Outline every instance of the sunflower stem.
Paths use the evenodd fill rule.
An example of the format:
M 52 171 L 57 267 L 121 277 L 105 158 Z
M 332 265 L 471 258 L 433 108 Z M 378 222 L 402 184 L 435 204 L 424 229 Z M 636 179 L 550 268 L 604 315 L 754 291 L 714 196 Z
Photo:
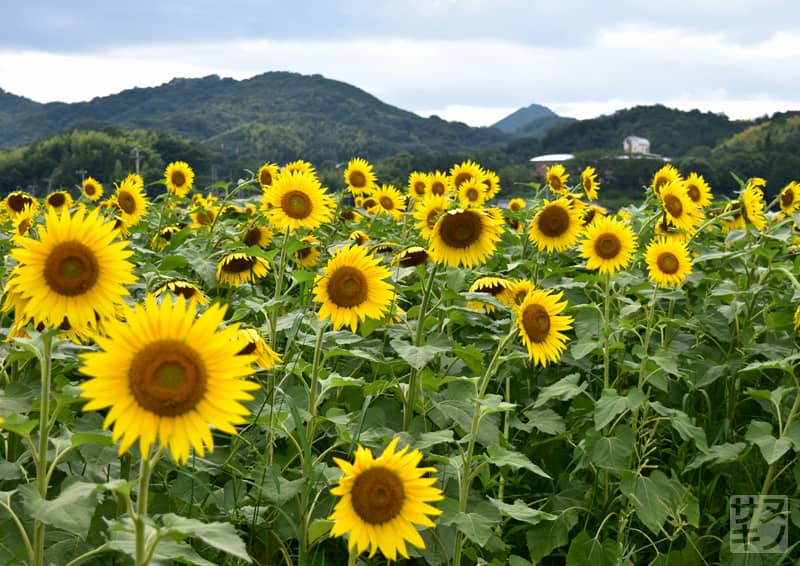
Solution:
M 638 384 L 639 390 L 643 387 L 645 380 L 645 374 L 648 357 L 649 344 L 653 329 L 653 321 L 658 290 L 658 286 L 656 283 L 653 288 L 653 293 L 650 302 L 647 318 L 647 324 L 642 345 L 643 347 L 642 359 L 640 365 Z
M 424 339 L 424 330 L 428 307 L 435 277 L 438 271 L 438 264 L 434 264 L 434 267 L 430 271 L 428 279 L 423 288 L 423 293 L 413 345 L 418 347 L 421 346 Z M 404 418 L 403 431 L 409 431 L 413 419 L 419 385 L 418 380 L 420 371 L 412 367 L 410 375 L 407 393 L 404 401 Z
M 610 346 L 611 328 L 609 315 L 610 307 L 611 274 L 606 272 L 604 284 L 604 308 L 603 312 L 604 330 L 603 357 L 603 379 L 604 389 L 610 388 Z
M 160 454 L 160 450 L 156 452 L 151 461 L 149 454 L 143 454 L 140 466 L 138 495 L 137 496 L 136 515 L 134 519 L 135 533 L 135 562 L 136 566 L 146 566 L 149 562 L 152 553 L 148 551 L 146 543 L 146 522 L 148 510 L 149 486 L 151 474 Z
M 325 330 L 327 326 L 327 320 L 320 322 L 317 331 L 312 366 L 311 381 L 308 394 L 308 409 L 310 417 L 307 429 L 308 433 L 307 437 L 309 445 L 313 444 L 314 426 L 314 420 L 316 413 L 318 399 L 317 394 L 319 375 L 322 356 L 322 347 Z
M 357 562 L 358 554 L 357 547 L 354 545 L 349 548 L 348 559 L 347 566 L 356 566 Z
M 41 392 L 39 417 L 39 431 L 38 454 L 35 459 L 37 480 L 37 489 L 42 501 L 46 500 L 48 488 L 47 454 L 49 443 L 49 426 L 51 372 L 52 362 L 51 358 L 53 331 L 45 331 L 41 336 L 42 342 L 41 355 L 39 359 L 41 371 Z M 34 566 L 41 566 L 44 562 L 45 525 L 43 521 L 36 519 L 34 527 L 34 554 L 32 562 Z
M 469 493 L 473 476 L 472 469 L 472 462 L 479 426 L 483 415 L 482 410 L 482 402 L 489 384 L 497 369 L 501 355 L 511 340 L 516 336 L 518 329 L 517 325 L 512 322 L 510 331 L 500 342 L 491 360 L 477 386 L 472 419 L 466 453 L 462 456 L 462 473 L 459 488 L 459 513 L 466 513 Z M 463 547 L 463 533 L 459 530 L 456 534 L 453 561 L 453 566 L 460 566 Z

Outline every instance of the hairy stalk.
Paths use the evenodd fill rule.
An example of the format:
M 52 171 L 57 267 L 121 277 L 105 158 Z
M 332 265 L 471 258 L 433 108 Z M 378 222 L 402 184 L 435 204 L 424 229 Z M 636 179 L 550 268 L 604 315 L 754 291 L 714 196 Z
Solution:
M 136 566 L 146 566 L 152 557 L 154 548 L 147 548 L 146 539 L 146 522 L 148 510 L 149 489 L 149 485 L 152 472 L 159 459 L 160 453 L 160 448 L 151 459 L 150 454 L 144 454 L 140 463 L 139 484 L 134 521 L 135 533 L 135 562 Z
M 39 417 L 39 438 L 37 455 L 35 459 L 38 493 L 42 500 L 46 500 L 48 488 L 48 478 L 47 453 L 49 444 L 50 422 L 49 416 L 50 408 L 50 393 L 52 360 L 51 359 L 53 334 L 49 331 L 41 334 L 42 344 L 41 356 L 39 360 L 41 371 L 41 393 Z M 34 554 L 32 562 L 33 566 L 40 566 L 44 564 L 45 538 L 45 523 L 37 518 L 34 527 L 34 540 L 33 544 Z
M 603 355 L 603 386 L 605 390 L 610 387 L 610 337 L 611 333 L 609 313 L 610 309 L 611 273 L 605 274 L 604 297 L 604 308 L 603 312 L 604 330 Z
M 638 386 L 640 389 L 644 386 L 646 368 L 648 357 L 649 342 L 653 331 L 653 322 L 658 289 L 658 285 L 654 285 L 647 316 L 647 325 L 645 330 L 645 334 L 642 345 L 643 349 L 642 359 L 640 365 L 640 369 L 638 382 Z

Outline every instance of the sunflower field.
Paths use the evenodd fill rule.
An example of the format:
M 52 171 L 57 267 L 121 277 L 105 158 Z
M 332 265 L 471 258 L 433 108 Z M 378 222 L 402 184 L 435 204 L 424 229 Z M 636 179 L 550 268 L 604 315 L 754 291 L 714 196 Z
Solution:
M 197 189 L 190 163 L 172 162 L 159 180 L 133 174 L 111 183 L 88 177 L 77 190 L 58 190 L 40 199 L 19 190 L 5 196 L 0 207 L 0 285 L 0 564 L 105 564 L 289 565 L 423 564 L 436 565 L 620 565 L 791 564 L 800 556 L 800 385 L 796 373 L 800 319 L 800 185 L 792 182 L 768 200 L 763 178 L 741 179 L 738 195 L 715 195 L 702 176 L 664 165 L 636 202 L 616 211 L 602 207 L 602 180 L 591 166 L 577 176 L 554 164 L 541 184 L 529 183 L 527 197 L 504 200 L 499 176 L 468 160 L 447 171 L 410 172 L 406 187 L 382 183 L 366 159 L 351 159 L 337 188 L 322 186 L 311 163 L 265 164 L 238 182 Z

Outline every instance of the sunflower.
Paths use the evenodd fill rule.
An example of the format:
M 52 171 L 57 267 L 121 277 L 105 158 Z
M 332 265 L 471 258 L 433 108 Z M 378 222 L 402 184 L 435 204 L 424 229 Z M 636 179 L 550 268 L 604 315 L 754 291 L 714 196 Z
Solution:
M 9 279 L 8 285 L 16 287 L 23 298 L 28 299 L 23 316 L 40 321 L 50 328 L 59 327 L 66 318 L 72 327 L 82 332 L 96 328 L 97 318 L 115 317 L 115 307 L 128 292 L 125 285 L 134 283 L 133 264 L 126 260 L 134 253 L 126 247 L 128 242 L 114 242 L 115 232 L 111 223 L 105 223 L 96 211 L 87 212 L 81 208 L 72 215 L 66 210 L 59 214 L 52 210 L 45 212 L 45 225 L 38 228 L 38 239 L 23 237 L 16 240 L 18 247 L 11 250 L 10 254 L 18 262 Z
M 270 223 L 276 230 L 293 232 L 299 228 L 315 229 L 332 219 L 335 206 L 335 202 L 327 193 L 313 173 L 295 171 L 282 173 L 269 189 L 265 191 L 262 200 L 262 209 L 268 217 Z
M 35 212 L 38 211 L 40 206 L 38 201 L 31 195 L 23 191 L 15 191 L 8 194 L 2 203 L 4 208 L 12 218 L 23 211 L 27 207 L 31 207 Z
M 192 226 L 195 228 L 209 227 L 213 225 L 218 213 L 218 208 L 214 207 L 209 204 L 205 205 L 202 205 L 196 208 L 189 214 L 193 222 Z
M 669 220 L 676 228 L 690 232 L 694 231 L 700 224 L 703 219 L 703 215 L 696 205 L 689 197 L 683 182 L 679 180 L 666 183 L 660 187 L 660 198 L 665 214 Z
M 429 174 L 427 180 L 426 194 L 430 196 L 439 196 L 446 197 L 451 191 L 451 183 L 447 174 L 437 170 L 434 172 Z
M 453 189 L 457 191 L 464 182 L 471 180 L 483 181 L 484 172 L 480 165 L 471 160 L 467 160 L 459 164 L 454 165 L 450 170 L 450 178 Z
M 102 197 L 104 190 L 101 183 L 92 177 L 87 177 L 82 184 L 82 193 L 85 198 L 90 201 L 95 202 Z
M 151 247 L 154 249 L 160 250 L 166 247 L 170 243 L 172 236 L 180 232 L 185 226 L 185 224 L 179 223 L 162 228 L 151 240 Z
M 375 188 L 376 178 L 372 165 L 364 159 L 356 157 L 350 160 L 344 172 L 344 179 L 349 191 L 355 196 L 369 193 Z
M 268 189 L 279 175 L 279 167 L 276 163 L 266 162 L 259 169 L 257 175 L 259 186 L 263 189 Z
M 487 194 L 484 189 L 484 186 L 480 179 L 471 179 L 462 183 L 457 190 L 458 198 L 462 207 L 475 206 L 482 206 L 486 200 Z
M 800 329 L 800 306 L 799 304 L 795 311 L 794 316 L 794 327 L 796 331 Z
M 526 203 L 524 199 L 520 198 L 512 198 L 508 203 L 508 209 L 513 212 L 517 212 L 520 211 L 526 207 Z
M 486 210 L 478 208 L 448 210 L 439 216 L 431 234 L 429 252 L 434 261 L 456 267 L 462 264 L 468 268 L 473 267 L 485 262 L 495 251 L 497 243 L 503 230 L 502 223 Z
M 253 356 L 237 356 L 244 345 L 237 337 L 237 324 L 218 331 L 227 307 L 214 305 L 197 318 L 196 305 L 181 298 L 167 298 L 159 305 L 151 295 L 128 311 L 123 322 L 114 319 L 107 324 L 108 336 L 95 338 L 102 351 L 83 354 L 80 371 L 91 378 L 81 384 L 82 396 L 89 400 L 83 407 L 84 412 L 111 407 L 102 426 L 107 429 L 113 424 L 112 441 L 120 440 L 119 455 L 124 454 L 138 438 L 142 457 L 147 458 L 154 441 L 168 447 L 174 460 L 181 465 L 187 463 L 191 447 L 201 456 L 214 448 L 210 426 L 230 434 L 236 434 L 235 424 L 243 424 L 249 411 L 241 402 L 253 399 L 249 392 L 261 386 L 243 378 L 251 375 Z
M 22 237 L 27 235 L 34 224 L 35 212 L 32 206 L 27 206 L 13 218 L 13 229 L 14 237 Z
M 265 259 L 244 253 L 234 252 L 226 255 L 217 263 L 216 278 L 219 283 L 227 283 L 233 285 L 239 285 L 250 282 L 255 282 L 256 280 L 266 276 L 269 270 L 269 263 Z
M 426 240 L 430 239 L 439 216 L 450 207 L 450 201 L 446 196 L 430 195 L 416 205 L 413 215 L 417 222 L 414 227 L 420 231 L 420 235 Z
M 734 200 L 727 203 L 723 211 L 723 222 L 722 227 L 723 233 L 727 233 L 733 230 L 743 230 L 747 227 L 741 209 L 741 204 L 738 200 Z M 730 217 L 725 213 L 732 213 Z
M 144 191 L 144 184 L 142 178 L 136 174 L 130 174 L 118 185 L 116 185 L 116 192 L 114 196 L 114 200 L 121 213 L 121 218 L 126 227 L 130 227 L 136 225 L 145 215 L 149 204 Z
M 599 184 L 597 180 L 597 174 L 595 168 L 588 165 L 581 173 L 581 184 L 587 199 L 590 200 L 596 200 L 598 197 Z
M 631 226 L 620 220 L 614 218 L 605 217 L 599 218 L 586 229 L 585 238 L 581 245 L 581 257 L 587 259 L 587 269 L 598 270 L 602 273 L 611 274 L 628 266 L 637 247 L 637 239 Z
M 267 247 L 273 239 L 273 234 L 270 229 L 264 226 L 253 225 L 248 227 L 246 230 L 241 233 L 240 240 L 247 246 L 257 246 L 263 248 Z
M 567 337 L 562 332 L 572 328 L 573 316 L 559 314 L 567 307 L 567 301 L 559 302 L 564 292 L 554 293 L 543 290 L 532 290 L 527 295 L 519 307 L 517 323 L 522 339 L 528 350 L 529 356 L 537 365 L 546 366 L 549 361 L 557 362 L 566 348 L 565 344 Z
M 359 322 L 367 318 L 382 319 L 391 304 L 394 293 L 394 287 L 386 281 L 391 275 L 390 270 L 381 264 L 377 258 L 368 254 L 363 247 L 351 244 L 336 252 L 329 260 L 323 271 L 316 279 L 313 301 L 322 303 L 317 316 L 322 320 L 331 318 L 334 330 L 346 324 L 354 333 Z
M 499 299 L 499 295 L 506 293 L 512 284 L 512 281 L 499 277 L 489 276 L 484 276 L 475 280 L 468 290 L 471 293 L 484 293 L 490 295 Z M 467 302 L 467 307 L 478 312 L 484 311 L 488 313 L 495 310 L 495 306 L 481 301 L 482 300 L 472 300 Z
M 574 245 L 577 241 L 582 229 L 582 225 L 579 211 L 575 209 L 567 198 L 563 197 L 551 202 L 545 199 L 544 206 L 536 215 L 531 223 L 529 234 L 530 241 L 534 243 L 539 250 L 556 251 L 563 251 Z
M 596 205 L 588 205 L 582 209 L 582 223 L 585 228 L 590 225 L 595 221 L 600 218 L 607 216 L 608 212 L 604 207 Z
M 783 189 L 780 194 L 779 199 L 780 207 L 786 215 L 791 216 L 796 209 L 800 208 L 800 184 L 796 181 L 790 181 Z
M 239 328 L 237 337 L 240 342 L 246 344 L 236 355 L 255 355 L 255 364 L 265 371 L 268 371 L 274 368 L 276 364 L 281 362 L 281 356 L 274 351 L 266 342 L 258 331 L 252 328 Z
M 360 223 L 364 217 L 360 214 L 354 210 L 343 210 L 339 216 L 341 219 L 355 223 Z
M 567 191 L 566 184 L 568 180 L 569 176 L 564 167 L 563 164 L 558 163 L 547 167 L 545 175 L 546 181 L 549 188 L 553 193 L 562 194 Z
M 169 164 L 165 170 L 165 181 L 167 189 L 170 193 L 181 197 L 186 196 L 191 189 L 194 181 L 195 174 L 191 167 L 185 161 L 176 161 Z
M 412 246 L 403 250 L 393 259 L 392 264 L 402 267 L 414 267 L 424 264 L 428 261 L 429 255 L 425 248 L 418 246 Z
M 304 160 L 300 159 L 299 160 L 293 161 L 286 164 L 284 166 L 281 170 L 281 174 L 286 173 L 290 174 L 293 173 L 302 173 L 309 174 L 315 178 L 316 178 L 316 172 L 314 166 L 310 163 Z
M 669 287 L 680 285 L 691 271 L 692 267 L 690 255 L 685 243 L 680 241 L 659 236 L 650 242 L 647 248 L 645 257 L 649 270 L 649 278 L 658 285 Z
M 512 280 L 507 289 L 497 295 L 498 300 L 510 307 L 516 309 L 523 303 L 527 295 L 536 288 L 531 280 Z
M 390 215 L 396 220 L 402 219 L 405 208 L 405 200 L 399 190 L 392 185 L 388 185 L 384 184 L 372 194 L 372 198 L 377 202 L 377 212 Z
M 501 189 L 499 176 L 493 171 L 484 170 L 484 175 L 482 181 L 486 195 L 485 201 L 488 201 L 498 194 Z
M 48 194 L 45 200 L 45 204 L 48 208 L 58 212 L 60 212 L 71 207 L 73 203 L 73 197 L 65 190 L 59 190 Z
M 440 510 L 427 503 L 443 500 L 442 490 L 432 486 L 436 481 L 436 477 L 423 477 L 426 473 L 435 472 L 436 468 L 418 466 L 424 455 L 418 450 L 408 451 L 408 446 L 396 451 L 399 437 L 395 437 L 378 458 L 374 458 L 371 450 L 358 446 L 353 464 L 334 457 L 343 474 L 337 486 L 331 490 L 332 494 L 341 497 L 329 518 L 334 524 L 330 532 L 332 537 L 338 537 L 349 533 L 348 547 L 361 553 L 369 548 L 371 558 L 379 549 L 388 560 L 396 561 L 398 553 L 408 559 L 406 541 L 419 548 L 425 548 L 424 542 L 417 530 L 415 524 L 434 528 L 435 524 L 428 516 L 441 514 Z
M 424 199 L 427 193 L 428 179 L 428 174 L 420 171 L 414 171 L 409 175 L 408 184 L 408 193 L 412 196 L 419 200 Z
M 705 180 L 704 177 L 692 171 L 684 182 L 687 195 L 694 203 L 699 208 L 703 208 L 709 205 L 712 200 L 711 188 Z
M 153 294 L 156 298 L 168 292 L 176 296 L 182 297 L 186 300 L 201 305 L 207 305 L 210 301 L 197 286 L 190 282 L 182 279 L 176 279 L 167 282 L 154 290 Z
M 675 182 L 682 182 L 683 180 L 679 171 L 672 164 L 664 164 L 654 175 L 651 184 L 652 189 L 656 196 L 660 196 L 661 190 L 665 185 Z
M 354 230 L 347 238 L 352 241 L 361 246 L 365 245 L 368 240 L 369 242 L 369 237 L 368 233 L 360 230 Z
M 307 244 L 307 245 L 296 250 L 294 255 L 296 263 L 303 267 L 312 267 L 316 265 L 321 255 L 319 248 L 319 240 L 313 236 L 308 235 L 301 238 L 301 241 Z
M 747 219 L 758 231 L 763 231 L 767 224 L 764 212 L 765 206 L 763 189 L 766 184 L 766 179 L 756 177 L 749 179 L 745 188 L 741 195 L 741 201 L 744 212 Z

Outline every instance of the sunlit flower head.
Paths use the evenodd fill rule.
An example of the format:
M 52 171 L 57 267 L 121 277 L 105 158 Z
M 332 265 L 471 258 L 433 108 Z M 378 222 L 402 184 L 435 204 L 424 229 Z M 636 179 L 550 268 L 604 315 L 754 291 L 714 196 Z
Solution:
M 437 170 L 437 171 L 428 174 L 426 192 L 427 196 L 439 196 L 446 197 L 452 190 L 452 184 L 450 179 L 447 174 Z
M 791 216 L 796 210 L 800 209 L 800 184 L 796 181 L 791 181 L 781 191 L 779 198 L 780 207 L 786 215 Z
M 637 239 L 631 226 L 623 221 L 610 217 L 601 217 L 587 227 L 581 246 L 581 256 L 587 260 L 587 268 L 609 274 L 625 268 L 629 265 L 637 246 Z
M 138 175 L 134 173 L 128 175 L 120 184 L 116 185 L 116 191 L 114 197 L 114 201 L 120 212 L 120 216 L 122 221 L 126 227 L 131 227 L 139 223 L 146 214 L 149 202 L 144 191 L 144 184 L 142 178 Z
M 458 199 L 461 207 L 469 207 L 482 206 L 488 197 L 481 179 L 471 179 L 462 183 L 457 190 Z
M 545 177 L 547 185 L 552 192 L 558 194 L 562 194 L 566 192 L 567 188 L 566 184 L 568 180 L 569 176 L 564 167 L 563 164 L 557 163 L 550 166 L 546 169 Z
M 165 181 L 167 189 L 170 193 L 181 197 L 186 196 L 191 189 L 193 185 L 195 174 L 189 164 L 183 161 L 176 161 L 169 164 L 165 170 Z
M 258 169 L 257 177 L 259 185 L 262 189 L 266 189 L 270 187 L 278 176 L 280 171 L 279 167 L 276 163 L 266 162 Z
M 159 297 L 167 293 L 170 293 L 177 297 L 182 297 L 187 301 L 196 303 L 200 305 L 206 305 L 210 302 L 198 286 L 186 280 L 180 279 L 175 279 L 164 283 L 153 291 L 154 297 Z
M 255 225 L 250 225 L 241 233 L 240 237 L 241 241 L 247 246 L 257 246 L 263 248 L 267 247 L 271 242 L 273 238 L 273 234 L 271 230 L 265 226 Z
M 486 195 L 485 201 L 488 201 L 496 196 L 501 189 L 500 180 L 499 176 L 494 171 L 484 170 L 482 181 Z
M 519 197 L 513 198 L 508 202 L 508 209 L 513 212 L 517 212 L 520 211 L 526 207 L 526 203 L 524 199 Z
M 567 301 L 561 301 L 563 293 L 555 293 L 543 290 L 533 290 L 528 293 L 518 309 L 517 323 L 523 342 L 527 348 L 530 359 L 537 365 L 545 366 L 550 362 L 557 362 L 566 348 L 567 336 L 563 333 L 572 328 L 573 317 L 561 314 L 567 306 Z
M 392 185 L 383 184 L 373 192 L 372 197 L 375 200 L 377 212 L 387 214 L 398 220 L 402 219 L 406 204 L 404 196 Z
M 247 283 L 251 283 L 267 275 L 269 268 L 269 262 L 264 258 L 237 252 L 226 254 L 217 264 L 216 277 L 218 282 L 233 285 L 241 285 Z
M 45 205 L 49 208 L 57 212 L 60 212 L 71 207 L 74 201 L 70 193 L 65 190 L 60 190 L 49 193 L 45 200 Z
M 318 263 L 321 253 L 319 246 L 320 242 L 316 237 L 309 235 L 301 238 L 301 241 L 306 245 L 297 249 L 294 254 L 295 260 L 298 265 L 302 267 L 313 267 Z
M 453 189 L 457 191 L 463 183 L 472 180 L 482 181 L 484 176 L 484 172 L 480 165 L 471 160 L 467 160 L 459 164 L 454 165 L 450 171 L 450 178 Z
M 581 173 L 581 184 L 585 195 L 588 200 L 596 200 L 598 197 L 599 182 L 597 180 L 597 174 L 595 168 L 588 165 Z
M 530 225 L 529 238 L 539 250 L 554 251 L 564 251 L 576 243 L 582 231 L 582 224 L 579 211 L 575 209 L 567 198 L 562 197 L 552 202 L 545 200 L 543 208 L 537 213 Z
M 293 232 L 300 228 L 315 229 L 323 224 L 331 221 L 335 207 L 335 202 L 321 185 L 315 175 L 301 171 L 291 172 L 284 171 L 264 193 L 262 200 L 262 209 L 267 216 L 271 225 L 280 232 Z
M 689 174 L 684 183 L 687 195 L 699 209 L 708 206 L 711 202 L 713 197 L 710 186 L 705 180 L 703 176 L 693 172 Z
M 354 195 L 363 195 L 371 192 L 376 187 L 376 176 L 373 170 L 373 166 L 364 159 L 356 157 L 350 160 L 347 167 L 344 172 L 344 179 L 350 192 Z
M 673 181 L 661 186 L 660 191 L 660 199 L 664 212 L 669 220 L 676 228 L 692 232 L 702 223 L 703 217 L 703 213 L 697 206 L 688 196 L 683 181 Z
M 427 193 L 426 191 L 428 183 L 428 174 L 420 171 L 415 171 L 410 173 L 408 181 L 408 194 L 419 200 L 425 198 Z
M 765 213 L 765 206 L 763 189 L 767 183 L 765 179 L 756 177 L 749 179 L 745 188 L 741 194 L 741 201 L 743 210 L 747 220 L 759 231 L 763 231 L 767 224 Z
M 469 268 L 479 265 L 487 261 L 494 253 L 502 231 L 502 223 L 495 218 L 489 211 L 478 208 L 469 208 L 465 209 L 450 209 L 441 214 L 436 222 L 430 238 L 429 253 L 434 261 L 456 267 L 460 265 Z
M 440 215 L 450 207 L 450 201 L 446 196 L 429 195 L 415 207 L 413 214 L 416 221 L 415 227 L 423 238 L 427 240 L 431 237 L 433 230 Z
M 31 195 L 23 191 L 14 191 L 9 193 L 2 202 L 3 207 L 7 213 L 12 219 L 18 214 L 22 212 L 27 207 L 31 208 L 35 214 L 39 210 L 40 206 L 39 202 Z
M 681 284 L 692 271 L 691 257 L 685 243 L 675 239 L 670 239 L 660 236 L 650 242 L 646 251 L 645 258 L 648 266 L 650 279 L 657 284 L 666 287 L 673 287 Z
M 656 196 L 660 196 L 662 187 L 673 182 L 682 182 L 683 179 L 679 171 L 672 164 L 664 164 L 654 175 L 651 184 L 652 189 Z
M 722 229 L 725 234 L 733 230 L 743 230 L 746 228 L 746 224 L 742 210 L 740 201 L 736 200 L 727 203 L 723 210 Z
M 90 201 L 95 202 L 101 198 L 104 192 L 103 185 L 98 181 L 92 177 L 87 177 L 82 184 L 82 193 L 85 198 Z

